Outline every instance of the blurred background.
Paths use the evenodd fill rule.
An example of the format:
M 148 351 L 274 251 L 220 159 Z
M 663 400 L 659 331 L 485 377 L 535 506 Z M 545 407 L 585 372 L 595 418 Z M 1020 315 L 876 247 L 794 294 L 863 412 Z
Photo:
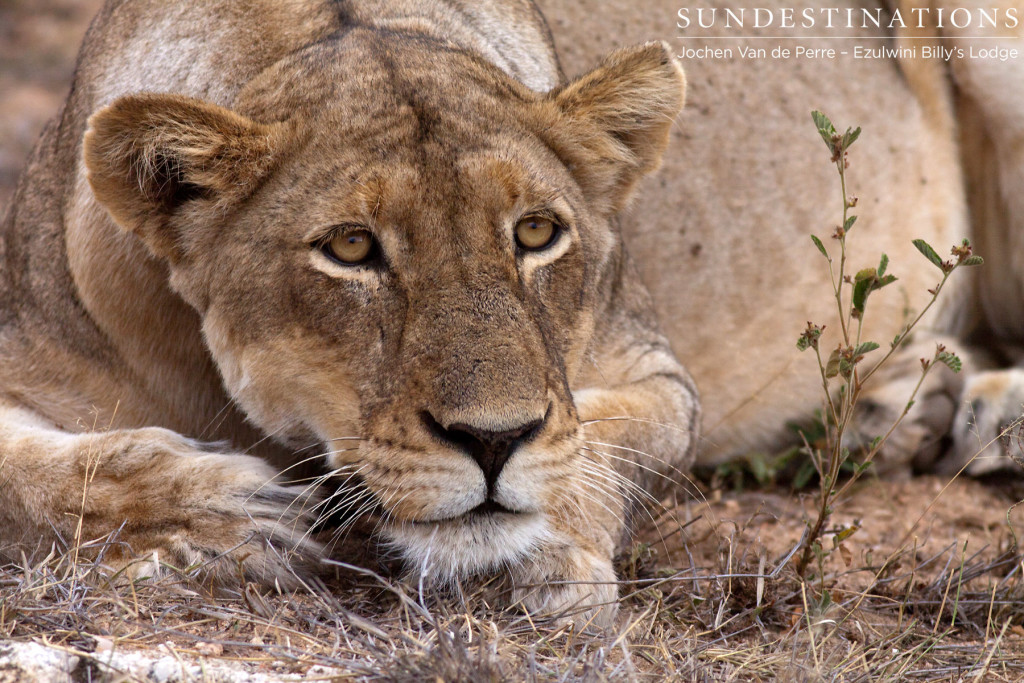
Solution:
M 67 93 L 78 49 L 90 21 L 103 0 L 0 0 L 0 216 L 5 212 L 14 190 L 18 176 L 43 126 L 56 112 Z

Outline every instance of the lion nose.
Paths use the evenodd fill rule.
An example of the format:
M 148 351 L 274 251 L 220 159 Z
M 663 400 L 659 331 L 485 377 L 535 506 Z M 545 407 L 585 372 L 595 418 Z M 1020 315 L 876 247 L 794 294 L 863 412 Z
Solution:
M 481 469 L 484 475 L 489 495 L 493 493 L 495 484 L 506 463 L 520 444 L 533 438 L 543 428 L 544 418 L 537 419 L 512 429 L 497 431 L 485 429 L 463 423 L 455 423 L 446 428 L 442 426 L 428 413 L 424 413 L 424 420 L 431 432 L 442 440 L 459 447 L 470 455 Z

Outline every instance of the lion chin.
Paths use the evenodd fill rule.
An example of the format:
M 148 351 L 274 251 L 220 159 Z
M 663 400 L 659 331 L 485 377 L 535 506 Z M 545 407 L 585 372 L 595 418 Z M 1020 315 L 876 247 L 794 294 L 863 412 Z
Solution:
M 546 514 L 540 512 L 516 513 L 491 510 L 480 511 L 482 507 L 453 519 L 427 522 L 390 522 L 381 533 L 393 550 L 401 554 L 413 574 L 435 583 L 445 583 L 461 578 L 516 564 L 527 558 L 552 535 Z

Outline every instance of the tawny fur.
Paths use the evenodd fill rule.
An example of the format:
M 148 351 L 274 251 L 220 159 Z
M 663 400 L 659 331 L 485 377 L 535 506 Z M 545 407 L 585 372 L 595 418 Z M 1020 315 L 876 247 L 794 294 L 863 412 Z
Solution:
M 615 220 L 640 178 L 657 167 L 685 93 L 683 73 L 665 44 L 655 42 L 616 51 L 581 78 L 565 82 L 539 12 L 529 2 L 301 2 L 284 12 L 276 2 L 206 2 L 185 6 L 139 0 L 107 5 L 89 32 L 67 106 L 41 142 L 4 225 L 4 308 L 0 309 L 0 383 L 9 407 L 0 420 L 6 487 L 0 491 L 3 542 L 75 542 L 79 517 L 90 540 L 112 533 L 122 551 L 102 555 L 116 566 L 140 555 L 228 580 L 239 574 L 292 586 L 324 551 L 307 534 L 310 519 L 337 509 L 376 515 L 381 543 L 405 556 L 411 571 L 441 582 L 477 574 L 510 573 L 523 605 L 542 612 L 576 608 L 580 621 L 608 621 L 616 596 L 611 560 L 646 474 L 685 470 L 693 460 L 699 414 L 694 386 L 658 331 L 647 295 L 623 251 Z M 535 424 L 491 485 L 464 447 L 443 436 L 454 428 L 506 432 Z M 324 255 L 320 245 L 348 225 L 371 230 L 382 254 L 376 266 L 344 266 Z M 554 215 L 563 229 L 547 251 L 517 251 L 513 229 L 522 216 Z M 332 495 L 279 483 L 312 470 Z M 269 467 L 241 452 L 257 454 L 286 473 L 276 482 Z M 507 512 L 472 512 L 488 498 Z M 210 453 L 195 440 L 217 441 L 223 453 Z M 41 462 L 55 481 L 38 486 Z M 672 426 L 669 439 L 649 424 Z

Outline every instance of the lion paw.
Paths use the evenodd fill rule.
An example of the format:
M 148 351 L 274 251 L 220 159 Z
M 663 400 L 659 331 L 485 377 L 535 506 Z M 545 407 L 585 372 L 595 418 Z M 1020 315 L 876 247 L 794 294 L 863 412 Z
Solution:
M 881 473 L 908 470 L 911 464 L 920 467 L 926 467 L 940 456 L 945 445 L 944 438 L 948 433 L 953 422 L 960 382 L 944 375 L 952 375 L 942 367 L 929 373 L 922 384 L 908 413 L 899 426 L 889 437 L 874 460 L 876 471 Z M 856 407 L 851 431 L 844 444 L 853 451 L 860 448 L 869 449 L 876 438 L 886 434 L 904 412 L 920 376 L 919 366 L 916 374 L 908 374 L 880 383 L 866 392 Z
M 612 625 L 617 611 L 618 585 L 611 560 L 584 548 L 567 544 L 542 549 L 516 573 L 514 600 L 522 605 L 532 614 L 574 624 L 579 629 L 604 629 Z
M 89 442 L 81 464 L 89 481 L 84 511 L 88 538 L 97 538 L 113 532 L 114 544 L 109 544 L 102 556 L 105 562 L 126 567 L 132 575 L 150 574 L 166 564 L 220 584 L 238 582 L 239 578 L 287 588 L 296 587 L 322 554 L 322 547 L 309 537 L 310 510 L 316 501 L 308 490 L 274 484 L 275 471 L 257 457 L 210 452 L 208 447 L 163 429 L 143 429 L 82 436 Z
M 967 380 L 953 429 L 953 445 L 948 455 L 939 465 L 939 472 L 954 473 L 963 468 L 967 474 L 978 476 L 1006 469 L 1016 470 L 1020 466 L 1013 461 L 1024 460 L 1024 444 L 1020 439 L 1020 429 L 1024 407 L 1024 369 L 1013 369 L 982 372 Z

